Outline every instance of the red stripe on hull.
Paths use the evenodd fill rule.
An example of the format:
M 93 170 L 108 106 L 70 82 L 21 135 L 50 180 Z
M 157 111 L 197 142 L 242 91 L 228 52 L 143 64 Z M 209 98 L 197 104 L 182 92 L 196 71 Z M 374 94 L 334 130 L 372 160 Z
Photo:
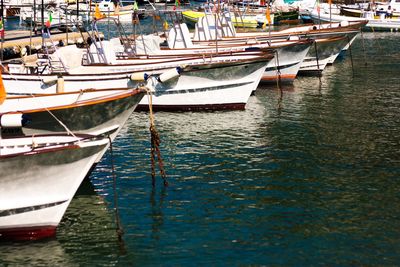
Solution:
M 153 105 L 153 111 L 197 111 L 218 110 L 244 110 L 246 104 L 244 103 L 233 103 L 229 104 L 219 104 L 197 105 Z M 145 105 L 139 104 L 135 110 L 136 111 L 148 111 L 149 109 L 148 105 Z
M 14 241 L 20 241 L 37 240 L 46 238 L 53 237 L 56 235 L 56 226 L 37 226 L 35 227 L 26 227 L 16 228 L 4 229 L 0 229 L 0 240 L 3 241 L 7 240 Z

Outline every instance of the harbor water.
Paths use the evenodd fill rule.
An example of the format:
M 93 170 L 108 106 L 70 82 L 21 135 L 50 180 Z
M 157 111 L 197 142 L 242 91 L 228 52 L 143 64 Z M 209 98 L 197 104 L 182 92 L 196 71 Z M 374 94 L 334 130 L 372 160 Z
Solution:
M 56 238 L 37 242 L 0 242 L 0 266 L 26 265 L 41 266 L 149 266 L 160 265 L 173 266 L 208 265 L 214 266 L 245 265 L 299 266 L 310 265 L 338 266 L 385 265 L 400 265 L 400 74 L 399 33 L 378 33 L 370 32 L 358 37 L 350 50 L 324 71 L 322 77 L 310 76 L 299 77 L 292 85 L 284 85 L 280 91 L 275 85 L 261 85 L 250 99 L 245 111 L 156 113 L 155 120 L 161 139 L 161 151 L 169 183 L 165 188 L 158 172 L 155 189 L 151 187 L 149 113 L 134 113 L 113 144 L 113 157 L 109 152 L 82 186 L 69 207 L 58 229 Z M 116 228 L 112 166 L 115 170 L 119 217 L 123 233 L 119 240 Z

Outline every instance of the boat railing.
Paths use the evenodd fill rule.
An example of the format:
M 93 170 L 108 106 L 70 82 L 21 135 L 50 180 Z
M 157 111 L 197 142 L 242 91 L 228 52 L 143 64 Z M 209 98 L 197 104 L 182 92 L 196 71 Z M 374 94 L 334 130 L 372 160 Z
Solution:
M 104 42 L 100 41 L 102 40 L 101 35 L 97 27 L 97 23 L 102 20 L 108 20 L 113 22 L 116 27 L 119 39 L 124 49 L 124 53 L 129 56 L 135 56 L 136 52 L 135 41 L 128 37 L 118 18 L 106 17 L 104 18 L 94 19 L 92 23 L 92 31 L 89 32 L 89 39 L 91 44 L 87 51 L 87 55 L 84 55 L 83 61 L 89 64 L 92 62 L 100 63 L 104 63 L 109 64 L 108 59 L 105 52 Z M 94 57 L 96 55 L 97 59 Z
M 38 53 L 37 68 L 38 73 L 43 73 L 46 71 L 53 73 L 60 73 L 67 72 L 67 68 L 58 52 L 58 50 L 56 46 L 51 38 L 50 32 L 48 28 L 43 28 L 42 34 L 44 39 L 42 40 L 47 43 L 45 43 L 42 48 Z M 50 47 L 47 45 L 50 44 Z

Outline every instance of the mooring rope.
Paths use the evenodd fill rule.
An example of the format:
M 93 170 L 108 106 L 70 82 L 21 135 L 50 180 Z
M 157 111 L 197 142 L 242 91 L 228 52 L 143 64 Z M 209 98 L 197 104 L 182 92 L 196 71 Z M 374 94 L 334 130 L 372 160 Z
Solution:
M 126 252 L 125 244 L 123 238 L 124 230 L 123 230 L 120 218 L 119 209 L 118 197 L 118 193 L 116 183 L 117 185 L 117 179 L 115 171 L 114 158 L 112 142 L 110 135 L 108 137 L 110 148 L 111 167 L 113 183 L 113 190 L 115 218 L 116 227 L 116 231 L 118 238 L 118 243 L 122 254 L 125 254 Z
M 276 58 L 276 63 L 275 68 L 276 66 L 277 80 L 276 78 L 277 84 L 277 88 L 279 91 L 278 108 L 279 111 L 282 107 L 282 104 L 283 92 L 281 84 L 281 75 L 279 59 L 278 52 L 279 51 L 275 50 L 275 55 L 276 53 L 275 60 Z
M 354 79 L 354 68 L 353 59 L 351 46 L 350 41 L 351 41 L 349 36 L 347 34 L 347 38 L 349 46 L 348 51 L 349 49 L 351 63 L 352 71 L 352 76 Z
M 364 31 L 360 30 L 362 43 L 363 53 L 365 65 L 366 66 L 368 65 L 366 57 L 365 41 L 364 39 L 363 32 Z
M 316 40 L 314 40 L 315 53 L 316 57 L 317 69 L 317 74 L 319 78 L 320 86 L 322 82 L 322 80 L 321 82 L 322 70 L 320 70 L 319 58 L 317 44 Z
M 276 63 L 275 68 L 276 66 L 277 80 L 277 88 L 281 90 L 282 92 L 281 83 L 281 75 L 279 59 L 278 52 L 279 51 L 275 50 L 275 55 L 276 53 L 275 60 L 276 58 Z
M 113 182 L 113 187 L 114 203 L 115 217 L 117 229 L 116 229 L 118 236 L 119 240 L 122 240 L 122 236 L 124 232 L 121 225 L 120 221 L 119 210 L 118 199 L 118 195 L 116 187 L 116 182 L 117 184 L 116 178 L 114 162 L 114 158 L 113 151 L 112 141 L 110 136 L 108 136 L 110 149 L 111 167 Z
M 155 167 L 156 155 L 157 157 L 160 174 L 163 180 L 164 186 L 168 186 L 168 182 L 167 180 L 163 162 L 161 155 L 161 152 L 159 148 L 161 140 L 158 132 L 156 129 L 154 119 L 154 115 L 152 105 L 152 94 L 150 89 L 146 87 L 143 88 L 147 93 L 149 109 L 150 126 L 149 128 L 151 136 L 151 152 L 150 156 L 151 160 L 151 170 L 152 182 L 152 186 L 155 187 Z

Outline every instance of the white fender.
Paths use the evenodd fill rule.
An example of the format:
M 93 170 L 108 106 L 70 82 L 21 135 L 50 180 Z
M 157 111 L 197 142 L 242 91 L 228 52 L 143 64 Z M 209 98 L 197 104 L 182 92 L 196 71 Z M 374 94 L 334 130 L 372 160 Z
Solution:
M 158 81 L 162 83 L 179 76 L 181 71 L 180 68 L 173 68 L 163 73 L 158 77 Z
M 64 91 L 64 79 L 63 77 L 59 77 L 57 80 L 57 87 L 56 89 L 57 93 L 63 93 Z
M 133 73 L 130 77 L 131 80 L 134 81 L 143 81 L 147 80 L 148 75 L 144 72 L 135 72 L 137 73 Z
M 296 41 L 300 40 L 299 36 L 295 35 L 293 36 L 289 36 L 288 41 Z
M 14 113 L 12 114 L 5 114 L 1 115 L 0 123 L 1 127 L 6 128 L 12 128 L 21 127 L 25 124 L 23 123 L 24 121 L 23 114 L 21 113 Z

